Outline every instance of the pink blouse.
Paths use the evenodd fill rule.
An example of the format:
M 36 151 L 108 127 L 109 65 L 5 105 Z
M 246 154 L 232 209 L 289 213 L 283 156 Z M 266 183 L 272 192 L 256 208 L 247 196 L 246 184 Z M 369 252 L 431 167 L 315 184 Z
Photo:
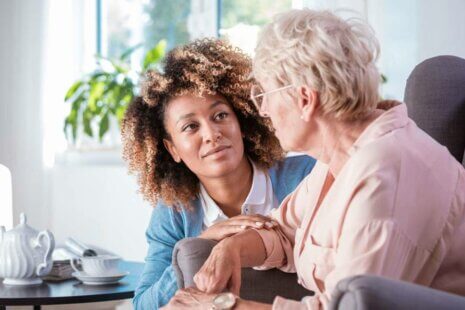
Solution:
M 314 296 L 306 297 L 299 302 L 276 297 L 272 309 L 319 309 L 328 306 L 331 293 L 338 281 L 350 276 L 360 274 L 374 274 L 424 285 L 465 296 L 465 170 L 450 154 L 446 148 L 440 145 L 416 126 L 408 116 L 405 104 L 398 104 L 385 112 L 367 127 L 351 148 L 350 157 L 340 172 L 318 208 L 316 205 L 328 172 L 328 166 L 319 161 L 310 174 L 283 202 L 280 208 L 274 210 L 271 215 L 281 226 L 274 230 L 257 230 L 265 245 L 267 258 L 262 268 L 277 267 L 288 272 L 297 272 L 301 285 L 315 292 Z

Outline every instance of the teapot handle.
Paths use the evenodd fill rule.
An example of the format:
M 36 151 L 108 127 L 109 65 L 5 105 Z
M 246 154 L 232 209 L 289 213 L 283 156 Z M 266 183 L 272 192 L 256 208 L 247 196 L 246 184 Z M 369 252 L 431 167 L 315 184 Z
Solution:
M 47 274 L 48 274 L 51 269 L 53 262 L 51 260 L 52 251 L 53 251 L 55 244 L 54 238 L 52 234 L 47 230 L 45 230 L 40 232 L 37 236 L 36 241 L 36 247 L 41 247 L 46 246 L 46 249 L 44 258 L 43 262 L 38 265 L 36 269 L 36 272 L 37 276 L 43 276 Z M 47 240 L 45 244 L 44 245 L 41 241 L 43 239 Z

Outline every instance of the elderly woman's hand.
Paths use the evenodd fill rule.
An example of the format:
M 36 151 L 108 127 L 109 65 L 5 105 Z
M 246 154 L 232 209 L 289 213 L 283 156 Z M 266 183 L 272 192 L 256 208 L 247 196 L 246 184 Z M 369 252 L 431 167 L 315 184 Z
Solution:
M 179 289 L 166 306 L 160 308 L 164 310 L 189 309 L 198 309 L 196 310 L 211 309 L 212 305 L 213 298 L 218 294 L 211 294 L 202 292 L 195 288 L 191 288 Z
M 165 310 L 191 309 L 198 310 L 215 309 L 213 306 L 213 299 L 219 294 L 204 293 L 195 288 L 191 288 L 182 289 L 177 291 L 175 295 L 166 306 L 165 306 L 160 309 Z M 251 301 L 244 300 L 237 297 L 236 298 L 234 309 L 241 310 L 253 309 L 254 310 L 271 310 L 272 306 L 268 304 L 264 304 Z
M 249 228 L 264 228 L 266 229 L 271 228 L 277 225 L 272 219 L 262 215 L 256 214 L 252 215 L 241 215 L 233 217 L 221 222 L 215 224 L 206 229 L 199 237 L 201 238 L 214 240 L 216 241 L 220 241 L 230 236 L 245 230 Z
M 222 292 L 226 289 L 239 296 L 241 281 L 241 266 L 240 255 L 238 251 L 228 245 L 228 239 L 224 240 L 214 247 L 210 255 L 201 268 L 194 277 L 194 282 L 199 290 L 209 293 L 218 293 Z

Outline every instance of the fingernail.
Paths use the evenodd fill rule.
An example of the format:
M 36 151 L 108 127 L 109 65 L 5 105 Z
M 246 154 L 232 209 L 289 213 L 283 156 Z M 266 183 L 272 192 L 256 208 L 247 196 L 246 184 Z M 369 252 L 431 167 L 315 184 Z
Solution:
M 265 225 L 266 227 L 270 228 L 274 227 L 274 224 L 271 222 L 266 222 Z
M 262 226 L 265 224 L 262 222 L 258 222 L 258 220 L 255 224 L 257 225 L 255 226 Z
M 242 226 L 239 228 L 244 229 L 246 228 L 246 225 L 240 225 Z

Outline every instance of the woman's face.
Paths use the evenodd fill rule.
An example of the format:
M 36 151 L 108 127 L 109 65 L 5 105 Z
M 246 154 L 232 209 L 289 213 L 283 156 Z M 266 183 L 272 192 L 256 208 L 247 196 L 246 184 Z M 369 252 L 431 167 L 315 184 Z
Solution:
M 171 139 L 164 139 L 165 146 L 177 163 L 183 161 L 189 169 L 201 179 L 211 177 L 220 177 L 234 171 L 242 163 L 248 163 L 244 153 L 244 148 L 240 126 L 237 117 L 225 98 L 220 95 L 205 95 L 201 97 L 187 95 L 176 97 L 169 102 L 165 112 L 165 127 Z
M 304 122 L 302 122 L 300 112 L 295 101 L 288 93 L 291 92 L 296 91 L 296 88 L 291 88 L 286 90 L 273 92 L 264 95 L 263 102 L 261 108 L 261 114 L 270 118 L 275 131 L 276 138 L 278 138 L 283 149 L 287 151 L 303 151 L 303 143 L 307 141 L 305 134 Z M 260 83 L 264 92 L 269 92 L 279 88 L 276 84 L 268 80 L 265 80 Z

